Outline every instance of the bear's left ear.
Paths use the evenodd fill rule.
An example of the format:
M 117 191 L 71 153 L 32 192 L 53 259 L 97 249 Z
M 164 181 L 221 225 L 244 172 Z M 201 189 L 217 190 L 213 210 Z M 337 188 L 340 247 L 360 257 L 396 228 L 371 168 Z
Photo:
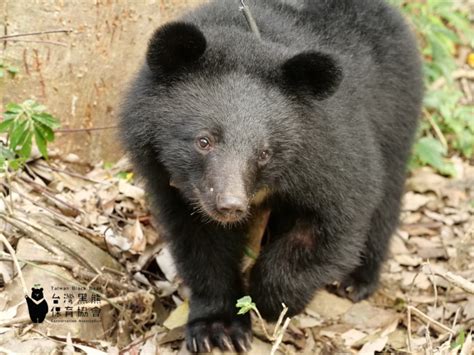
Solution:
M 43 291 L 43 288 L 40 288 L 39 291 Z
M 171 22 L 157 29 L 153 35 L 149 42 L 148 49 L 146 56 L 147 64 L 153 73 L 172 72 L 179 68 L 190 64 L 198 60 L 205 52 L 207 45 L 206 39 L 203 33 L 194 24 L 182 22 Z
M 282 67 L 284 81 L 286 86 L 295 91 L 303 90 L 308 91 L 318 99 L 324 99 L 329 97 L 336 92 L 343 77 L 342 69 L 333 57 L 327 54 L 318 52 L 308 51 L 299 54 L 291 58 L 284 63 Z

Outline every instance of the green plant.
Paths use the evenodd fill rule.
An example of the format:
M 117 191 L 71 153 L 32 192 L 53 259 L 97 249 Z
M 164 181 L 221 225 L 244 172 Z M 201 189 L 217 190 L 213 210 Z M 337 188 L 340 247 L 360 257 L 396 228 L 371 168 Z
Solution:
M 463 345 L 466 339 L 466 334 L 465 330 L 461 330 L 454 341 L 453 341 L 451 345 L 451 349 L 457 348 L 461 348 Z M 471 336 L 470 333 L 469 336 Z
M 2 59 L 0 59 L 0 79 L 2 79 L 4 78 L 6 73 L 8 73 L 12 76 L 14 76 L 19 72 L 19 68 L 7 62 L 6 62 Z
M 256 305 L 253 301 L 252 303 L 252 298 L 249 296 L 245 296 L 237 300 L 236 307 L 240 309 L 239 310 L 237 314 L 245 314 L 252 310 L 257 311 Z
M 22 165 L 30 156 L 34 140 L 41 155 L 48 159 L 47 144 L 54 140 L 54 129 L 59 128 L 59 121 L 51 115 L 45 111 L 46 107 L 37 103 L 33 100 L 27 100 L 20 104 L 12 103 L 6 105 L 6 110 L 3 115 L 3 119 L 0 123 L 0 133 L 7 133 L 6 141 L 0 150 L 0 167 L 5 167 L 5 162 L 10 167 L 15 169 Z
M 474 32 L 469 21 L 467 11 L 455 7 L 452 2 L 437 0 L 416 1 L 404 0 L 391 0 L 394 4 L 400 6 L 410 19 L 419 35 L 424 59 L 424 71 L 427 90 L 424 103 L 424 120 L 420 126 L 419 138 L 415 144 L 411 165 L 412 168 L 424 165 L 430 165 L 442 174 L 455 175 L 455 170 L 453 166 L 446 158 L 450 152 L 456 152 L 467 158 L 472 158 L 474 151 L 474 106 L 470 105 L 461 106 L 460 101 L 463 95 L 457 86 L 452 74 L 457 67 L 455 57 L 459 46 L 472 46 L 474 42 Z

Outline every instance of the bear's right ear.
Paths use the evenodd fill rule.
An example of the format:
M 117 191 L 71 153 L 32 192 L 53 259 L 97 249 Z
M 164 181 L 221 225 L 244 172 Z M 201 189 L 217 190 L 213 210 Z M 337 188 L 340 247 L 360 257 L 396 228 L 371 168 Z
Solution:
M 206 39 L 203 33 L 193 24 L 182 22 L 173 22 L 164 25 L 156 30 L 149 42 L 148 50 L 146 56 L 147 64 L 153 73 L 171 72 L 197 61 L 204 53 L 207 46 Z

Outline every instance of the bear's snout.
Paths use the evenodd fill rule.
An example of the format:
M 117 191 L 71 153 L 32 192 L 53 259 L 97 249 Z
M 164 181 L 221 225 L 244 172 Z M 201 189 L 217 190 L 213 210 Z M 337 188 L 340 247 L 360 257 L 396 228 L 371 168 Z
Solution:
M 225 195 L 219 194 L 216 199 L 216 207 L 219 213 L 226 215 L 234 215 L 238 216 L 246 213 L 248 202 L 245 196 L 226 194 Z

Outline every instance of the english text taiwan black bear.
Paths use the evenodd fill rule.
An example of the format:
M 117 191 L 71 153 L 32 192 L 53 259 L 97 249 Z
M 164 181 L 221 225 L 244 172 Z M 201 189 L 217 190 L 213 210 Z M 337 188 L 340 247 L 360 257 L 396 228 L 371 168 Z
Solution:
M 44 298 L 43 292 L 43 288 L 38 288 L 32 288 L 31 298 L 27 294 L 26 297 L 28 309 L 31 321 L 34 323 L 42 323 L 44 320 L 48 311 L 48 306 L 47 302 Z
M 338 281 L 338 293 L 357 301 L 370 296 L 377 286 L 381 264 L 386 255 L 390 237 L 397 224 L 406 168 L 422 99 L 422 83 L 419 56 L 413 35 L 397 10 L 380 0 L 247 0 L 261 34 L 261 40 L 250 30 L 236 0 L 215 0 L 157 30 L 150 40 L 146 60 L 127 95 L 122 112 L 121 129 L 123 140 L 139 173 L 144 177 L 153 205 L 153 212 L 164 229 L 180 274 L 192 292 L 186 338 L 190 351 L 205 351 L 213 346 L 241 351 L 249 347 L 250 324 L 248 315 L 237 317 L 236 300 L 249 293 L 264 317 L 272 321 L 280 314 L 282 301 L 289 307 L 289 316 L 301 312 L 317 290 Z M 269 238 L 252 271 L 248 290 L 242 283 L 240 269 L 248 226 L 260 207 L 272 209 L 267 231 Z

